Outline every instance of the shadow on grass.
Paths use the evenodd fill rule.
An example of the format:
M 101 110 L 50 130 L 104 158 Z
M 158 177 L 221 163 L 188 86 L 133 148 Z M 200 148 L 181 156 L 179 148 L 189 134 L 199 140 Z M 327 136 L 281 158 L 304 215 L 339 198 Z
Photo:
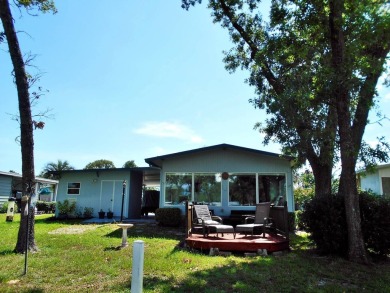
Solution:
M 273 282 L 272 270 L 268 269 L 273 266 L 273 259 L 255 259 L 249 263 L 239 263 L 232 261 L 225 265 L 213 267 L 212 269 L 199 270 L 196 265 L 191 263 L 191 259 L 186 259 L 187 264 L 185 269 L 193 272 L 189 273 L 188 277 L 178 282 L 176 278 L 167 272 L 166 276 L 157 276 L 152 274 L 144 275 L 143 289 L 152 291 L 158 288 L 163 292 L 252 292 L 267 291 L 268 283 Z

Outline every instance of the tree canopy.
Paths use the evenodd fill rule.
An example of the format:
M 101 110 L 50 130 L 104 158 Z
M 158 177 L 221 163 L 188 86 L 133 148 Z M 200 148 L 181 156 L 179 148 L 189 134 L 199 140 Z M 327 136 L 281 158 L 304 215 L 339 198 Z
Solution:
M 92 162 L 86 165 L 84 169 L 107 169 L 116 168 L 113 162 L 109 160 L 101 159 Z
M 74 170 L 74 167 L 70 165 L 68 161 L 67 160 L 61 161 L 63 160 L 59 160 L 56 162 L 50 162 L 46 164 L 40 175 L 41 177 L 45 178 L 58 179 L 58 176 L 52 173 L 53 172 L 58 172 L 66 170 Z
M 137 167 L 137 166 L 134 161 L 135 160 L 128 160 L 130 161 L 126 161 L 123 166 L 123 168 L 130 168 Z
M 308 159 L 314 173 L 316 194 L 323 195 L 331 192 L 331 175 L 334 162 L 340 158 L 342 165 L 339 191 L 345 198 L 349 237 L 349 255 L 351 260 L 366 262 L 360 227 L 360 217 L 357 196 L 355 169 L 361 147 L 364 130 L 368 122 L 368 114 L 375 104 L 377 96 L 376 87 L 379 78 L 388 68 L 388 57 L 390 46 L 390 17 L 387 0 L 376 1 L 364 0 L 297 1 L 277 0 L 272 1 L 269 22 L 265 22 L 259 8 L 260 0 L 209 0 L 208 5 L 212 12 L 213 20 L 228 30 L 234 47 L 225 53 L 224 61 L 227 70 L 232 72 L 239 68 L 249 71 L 248 84 L 255 87 L 257 96 L 249 101 L 256 107 L 265 109 L 268 117 L 264 125 L 258 124 L 259 130 L 265 133 L 265 144 L 272 140 L 281 144 L 285 153 L 296 156 L 301 163 Z M 182 0 L 182 7 L 187 9 L 201 0 Z M 387 158 L 382 154 L 377 157 L 382 160 Z

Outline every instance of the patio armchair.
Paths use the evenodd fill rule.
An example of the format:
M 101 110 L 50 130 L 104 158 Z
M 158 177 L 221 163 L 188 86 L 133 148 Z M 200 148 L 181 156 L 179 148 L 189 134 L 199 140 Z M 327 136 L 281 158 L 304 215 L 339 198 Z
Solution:
M 206 236 L 208 233 L 208 226 L 210 225 L 214 226 L 215 225 L 222 225 L 223 223 L 222 218 L 217 216 L 212 216 L 209 210 L 207 205 L 193 205 L 193 211 L 192 230 L 194 230 L 199 227 L 201 227 L 203 235 Z
M 273 221 L 269 216 L 271 206 L 271 202 L 263 202 L 265 203 L 260 203 L 256 205 L 256 211 L 254 216 L 250 216 L 245 218 L 245 224 L 237 225 L 236 224 L 235 232 L 238 233 L 245 233 L 245 237 L 249 232 L 253 237 L 254 230 L 257 229 L 261 228 L 262 230 L 263 237 L 265 237 L 265 234 L 266 228 L 272 228 L 273 226 Z M 249 223 L 252 221 L 254 223 Z

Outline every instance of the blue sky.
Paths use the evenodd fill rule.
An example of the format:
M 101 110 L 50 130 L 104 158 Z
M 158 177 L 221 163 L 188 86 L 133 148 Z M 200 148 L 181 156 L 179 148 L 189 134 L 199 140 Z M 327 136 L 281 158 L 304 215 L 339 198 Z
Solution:
M 246 72 L 228 73 L 224 68 L 222 51 L 231 48 L 228 32 L 212 22 L 209 11 L 204 3 L 186 11 L 180 8 L 180 0 L 125 1 L 100 1 L 85 0 L 81 1 L 57 1 L 58 14 L 54 15 L 48 14 L 32 17 L 14 10 L 14 15 L 23 53 L 30 52 L 37 55 L 33 63 L 44 73 L 38 84 L 49 91 L 40 100 L 38 105 L 32 110 L 36 113 L 50 108 L 54 119 L 45 120 L 45 129 L 35 131 L 35 167 L 37 175 L 49 161 L 66 160 L 78 170 L 94 160 L 105 159 L 113 161 L 116 167 L 120 167 L 128 160 L 134 160 L 138 166 L 146 166 L 145 158 L 207 146 L 225 143 L 279 153 L 281 146 L 274 144 L 263 146 L 261 136 L 253 127 L 255 123 L 264 120 L 265 114 L 247 102 L 254 97 L 254 89 L 245 84 Z M 18 113 L 17 98 L 11 75 L 12 69 L 4 43 L 0 48 L 0 85 L 2 96 L 0 115 L 0 170 L 21 172 L 20 145 L 14 140 L 19 134 L 19 126 L 9 115 Z M 388 121 L 383 121 L 383 128 L 376 124 L 367 126 L 366 141 L 374 141 L 376 136 L 390 134 Z M 383 113 L 390 113 L 390 91 L 380 86 L 381 97 L 380 108 Z

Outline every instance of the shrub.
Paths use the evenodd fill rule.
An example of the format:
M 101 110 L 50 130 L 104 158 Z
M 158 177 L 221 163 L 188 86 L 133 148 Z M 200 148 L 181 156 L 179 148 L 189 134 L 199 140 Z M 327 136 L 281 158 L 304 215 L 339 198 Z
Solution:
M 46 213 L 53 213 L 55 212 L 56 202 L 55 202 L 37 201 L 36 206 L 37 210 Z
M 93 213 L 94 209 L 91 207 L 84 207 L 83 217 L 86 218 L 91 218 L 93 217 Z
M 62 202 L 57 202 L 57 207 L 59 216 L 62 217 L 73 217 L 75 216 L 76 208 L 76 202 L 74 201 L 71 202 L 67 199 Z
M 306 205 L 301 217 L 301 224 L 307 232 L 311 233 L 310 237 L 315 243 L 320 251 L 324 253 L 337 254 L 343 256 L 347 256 L 348 244 L 348 236 L 344 203 L 344 197 L 337 195 L 329 195 L 331 196 L 316 197 Z M 363 237 L 366 249 L 371 253 L 381 256 L 386 255 L 390 253 L 390 221 L 388 216 L 390 213 L 390 199 L 373 195 L 363 191 L 359 196 L 359 200 L 361 215 L 361 224 Z
M 165 226 L 170 226 L 175 227 L 179 226 L 182 222 L 181 211 L 179 208 L 159 208 L 156 210 L 155 217 L 156 221 L 159 222 L 160 225 Z
M 4 202 L 1 206 L 0 204 L 0 213 L 7 213 L 8 206 L 8 202 Z
M 345 215 L 344 200 L 342 196 L 336 195 L 330 195 L 328 196 L 315 197 L 311 201 L 306 203 L 305 209 L 301 215 L 301 223 L 307 232 L 311 233 L 310 237 L 315 243 L 320 252 L 327 254 L 336 254 L 344 256 L 347 254 L 348 245 L 347 238 L 347 229 Z
M 390 212 L 390 199 L 370 194 L 366 192 L 362 192 L 360 198 L 360 206 L 362 222 L 362 229 L 366 246 L 369 252 L 379 255 L 385 255 L 390 254 L 390 220 L 389 216 Z

